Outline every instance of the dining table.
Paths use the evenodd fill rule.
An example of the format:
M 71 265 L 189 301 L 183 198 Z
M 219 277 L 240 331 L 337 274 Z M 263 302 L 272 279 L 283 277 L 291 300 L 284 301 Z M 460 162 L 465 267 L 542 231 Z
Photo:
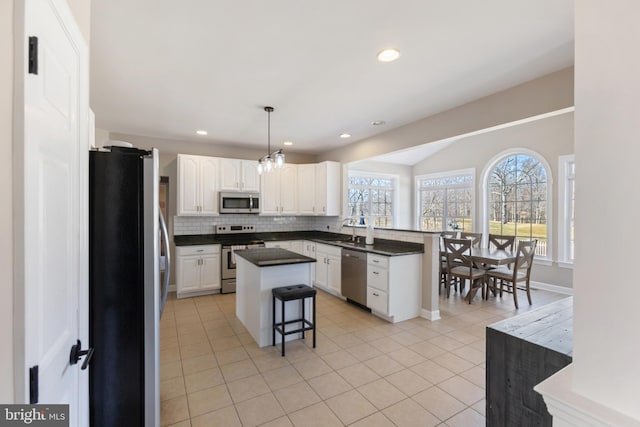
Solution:
M 492 266 L 497 266 L 513 264 L 516 259 L 516 252 L 502 249 L 479 247 L 472 247 L 470 256 L 475 265 L 483 269 L 488 269 Z M 478 287 L 470 289 L 465 297 L 469 302 L 475 297 Z M 442 259 L 446 259 L 446 252 L 442 251 L 440 254 Z M 495 296 L 495 289 L 491 289 Z

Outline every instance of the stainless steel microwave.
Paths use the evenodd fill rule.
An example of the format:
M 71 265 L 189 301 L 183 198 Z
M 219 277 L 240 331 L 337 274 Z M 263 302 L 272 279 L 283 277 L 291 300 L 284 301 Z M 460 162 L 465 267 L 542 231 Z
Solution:
M 258 214 L 260 211 L 260 197 L 259 193 L 235 192 L 219 192 L 219 211 L 221 214 L 230 213 L 243 213 Z

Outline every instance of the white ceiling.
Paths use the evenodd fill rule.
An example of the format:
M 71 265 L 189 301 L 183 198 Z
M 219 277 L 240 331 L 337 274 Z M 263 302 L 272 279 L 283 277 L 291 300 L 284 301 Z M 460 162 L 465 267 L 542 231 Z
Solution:
M 315 2 L 295 0 L 93 0 L 91 30 L 91 103 L 98 127 L 114 132 L 211 143 L 223 142 L 258 147 L 267 146 L 267 115 L 262 108 L 267 104 L 276 108 L 271 117 L 272 149 L 281 148 L 285 139 L 295 142 L 287 151 L 317 153 L 354 142 L 558 70 L 573 65 L 573 0 L 386 0 L 326 0 Z M 374 56 L 384 47 L 400 49 L 401 58 L 393 63 L 379 63 Z M 386 126 L 371 126 L 373 120 L 386 120 Z M 208 137 L 195 135 L 197 129 L 208 130 Z M 348 141 L 338 137 L 344 131 L 353 135 Z

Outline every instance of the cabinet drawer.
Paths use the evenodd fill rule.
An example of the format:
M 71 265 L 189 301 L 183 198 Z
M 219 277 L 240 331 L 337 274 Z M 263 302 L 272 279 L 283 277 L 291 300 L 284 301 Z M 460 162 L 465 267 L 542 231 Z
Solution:
M 221 245 L 196 245 L 194 246 L 180 246 L 176 248 L 176 255 L 179 256 L 203 255 L 206 254 L 215 254 L 220 253 L 221 249 Z
M 369 265 L 378 266 L 384 268 L 388 268 L 389 261 L 389 257 L 373 254 L 369 253 L 367 256 L 367 261 Z
M 376 266 L 369 265 L 367 268 L 367 286 L 372 287 L 385 292 L 388 292 L 388 270 L 384 268 L 380 268 Z
M 387 293 L 383 291 L 371 287 L 367 287 L 367 306 L 373 310 L 387 315 L 388 307 Z
M 316 248 L 317 252 L 322 252 L 328 255 L 332 255 L 334 256 L 341 257 L 342 251 L 341 247 L 331 245 L 319 244 L 320 243 L 316 244 Z

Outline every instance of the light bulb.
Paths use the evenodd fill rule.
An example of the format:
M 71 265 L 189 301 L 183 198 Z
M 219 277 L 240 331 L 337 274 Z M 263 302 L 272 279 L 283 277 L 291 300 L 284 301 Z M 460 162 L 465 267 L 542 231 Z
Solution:
M 258 163 L 257 170 L 258 174 L 262 174 L 264 168 L 263 167 L 262 160 L 259 160 Z
M 265 160 L 265 166 L 266 172 L 270 172 L 271 171 L 273 166 L 273 162 L 271 158 L 269 157 L 268 156 Z
M 285 156 L 283 153 L 279 152 L 280 153 L 276 153 L 275 156 L 276 167 L 281 168 L 284 166 L 285 160 Z

